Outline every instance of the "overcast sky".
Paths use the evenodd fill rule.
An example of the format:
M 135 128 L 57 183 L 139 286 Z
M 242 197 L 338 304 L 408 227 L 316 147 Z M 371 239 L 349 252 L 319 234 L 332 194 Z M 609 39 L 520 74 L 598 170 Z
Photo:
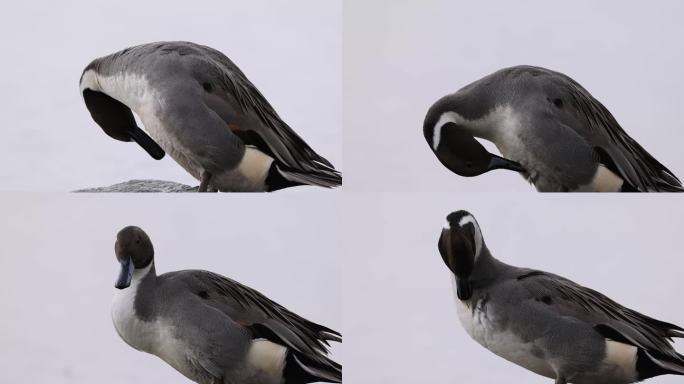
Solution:
M 285 195 L 264 199 L 262 194 L 243 194 L 225 198 L 183 199 L 173 195 L 147 195 L 125 196 L 16 194 L 0 199 L 2 250 L 0 261 L 3 283 L 0 298 L 3 307 L 0 324 L 0 382 L 9 383 L 191 383 L 172 368 L 154 356 L 134 350 L 118 337 L 111 320 L 110 309 L 119 269 L 114 253 L 115 234 L 126 225 L 138 225 L 148 233 L 155 247 L 155 263 L 158 273 L 184 269 L 206 269 L 234 279 L 259 291 L 303 317 L 341 331 L 342 327 L 340 248 L 341 230 L 339 193 L 303 193 L 296 197 Z M 336 347 L 334 358 L 342 363 L 342 347 Z
M 684 177 L 684 157 L 676 143 L 682 140 L 683 123 L 681 117 L 684 57 L 682 48 L 684 2 L 674 0 L 645 2 L 580 0 L 571 2 L 521 1 L 461 1 L 445 0 L 405 1 L 383 0 L 344 0 L 344 89 L 345 147 L 346 187 L 366 191 L 529 191 L 534 190 L 517 173 L 501 170 L 470 179 L 455 175 L 440 164 L 429 148 L 422 135 L 423 121 L 428 109 L 437 99 L 499 69 L 521 64 L 536 65 L 563 72 L 578 81 L 610 110 L 624 129 L 648 151 L 680 177 Z
M 71 1 L 57 2 L 42 0 L 12 3 L 0 17 L 0 34 L 6 37 L 3 41 L 3 59 L 0 64 L 0 102 L 3 106 L 0 116 L 0 164 L 1 189 L 65 191 L 112 184 L 135 178 L 151 178 L 175 181 L 195 185 L 199 184 L 168 156 L 157 162 L 134 143 L 119 142 L 107 136 L 91 118 L 80 95 L 78 82 L 83 69 L 93 59 L 134 45 L 156 41 L 185 40 L 210 46 L 223 52 L 236 63 L 276 109 L 282 118 L 318 152 L 340 168 L 342 155 L 341 100 L 341 1 L 298 0 L 206 1 L 199 3 L 183 1 Z
M 344 265 L 345 363 L 345 381 L 353 384 L 404 383 L 484 384 L 502 383 L 550 384 L 552 380 L 539 376 L 498 357 L 472 340 L 463 329 L 458 319 L 449 272 L 436 247 L 447 213 L 465 208 L 476 217 L 482 229 L 484 239 L 494 257 L 512 265 L 535 268 L 555 273 L 602 292 L 622 304 L 658 319 L 684 326 L 684 308 L 681 304 L 682 280 L 681 230 L 684 226 L 684 206 L 677 195 L 651 199 L 646 196 L 623 198 L 592 194 L 579 196 L 527 194 L 421 194 L 380 193 L 345 195 L 346 216 L 359 218 L 345 221 L 347 251 Z M 661 376 L 648 383 L 681 383 L 681 376 Z M 679 343 L 679 352 L 684 351 L 684 343 Z

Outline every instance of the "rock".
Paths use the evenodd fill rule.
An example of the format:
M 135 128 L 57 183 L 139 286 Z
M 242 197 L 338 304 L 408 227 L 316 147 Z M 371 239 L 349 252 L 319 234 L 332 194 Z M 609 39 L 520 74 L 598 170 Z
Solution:
M 193 187 L 175 182 L 159 180 L 132 180 L 120 183 L 109 186 L 83 189 L 74 191 L 75 192 L 85 192 L 89 193 L 100 192 L 196 192 L 199 187 Z

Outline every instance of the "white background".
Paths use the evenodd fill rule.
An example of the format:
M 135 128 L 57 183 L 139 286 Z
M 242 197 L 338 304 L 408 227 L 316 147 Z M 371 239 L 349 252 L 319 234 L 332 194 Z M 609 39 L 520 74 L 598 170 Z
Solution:
M 177 195 L 136 195 L 135 199 L 128 196 L 6 194 L 0 199 L 2 252 L 0 259 L 2 275 L 0 330 L 0 383 L 190 383 L 185 378 L 157 357 L 134 350 L 118 337 L 111 320 L 110 308 L 119 267 L 114 254 L 115 234 L 126 225 L 138 225 L 149 234 L 155 249 L 155 263 L 158 273 L 184 269 L 206 269 L 234 279 L 255 289 L 303 317 L 342 332 L 341 295 L 340 194 L 303 193 L 299 198 L 245 194 L 222 198 L 182 198 Z M 338 344 L 332 357 L 342 363 L 342 346 Z
M 0 15 L 0 34 L 3 38 L 0 65 L 0 165 L 0 188 L 4 190 L 34 191 L 38 190 L 61 191 L 108 185 L 133 179 L 162 179 L 194 185 L 199 184 L 168 156 L 156 162 L 136 144 L 120 142 L 108 137 L 91 118 L 79 92 L 79 79 L 83 69 L 91 60 L 137 44 L 159 41 L 184 40 L 210 46 L 223 52 L 236 63 L 271 103 L 283 119 L 319 153 L 341 169 L 342 146 L 341 107 L 341 1 L 298 0 L 202 1 L 59 1 L 41 1 L 12 2 Z
M 137 224 L 149 233 L 156 247 L 158 273 L 187 268 L 206 268 L 248 284 L 305 317 L 345 332 L 344 374 L 346 383 L 549 383 L 545 379 L 498 358 L 471 340 L 458 324 L 448 271 L 437 252 L 437 239 L 447 213 L 466 208 L 477 217 L 493 255 L 511 264 L 549 270 L 601 291 L 624 304 L 662 320 L 684 325 L 681 301 L 681 229 L 684 225 L 684 205 L 677 196 L 538 195 L 516 174 L 499 171 L 467 180 L 441 167 L 422 137 L 422 122 L 427 109 L 436 99 L 500 68 L 518 64 L 535 64 L 564 72 L 579 81 L 611 110 L 628 133 L 679 176 L 684 176 L 684 161 L 679 150 L 682 96 L 681 2 L 657 1 L 638 6 L 626 1 L 551 3 L 539 1 L 500 2 L 352 0 L 344 1 L 344 47 L 340 1 L 319 1 L 108 2 L 99 0 L 87 2 L 23 2 L 0 14 L 0 34 L 4 35 L 0 82 L 0 189 L 20 191 L 63 191 L 111 184 L 135 178 L 156 178 L 197 185 L 170 157 L 156 163 L 135 144 L 113 141 L 92 121 L 78 92 L 78 78 L 88 61 L 133 44 L 162 40 L 186 39 L 220 49 L 238 64 L 281 114 L 317 151 L 342 168 L 342 114 L 344 110 L 345 188 L 335 193 L 296 188 L 290 193 L 218 196 L 141 195 L 137 196 L 0 193 L 0 268 L 3 284 L 0 293 L 0 382 L 100 383 L 185 382 L 179 374 L 155 357 L 131 349 L 116 335 L 108 312 L 118 270 L 113 251 L 114 236 L 123 225 Z M 675 383 L 678 377 L 659 377 L 650 383 Z M 333 356 L 342 363 L 342 347 Z M 345 77 L 342 99 L 342 64 Z
M 652 317 L 684 326 L 684 309 L 681 298 L 682 280 L 681 230 L 684 226 L 684 207 L 676 194 L 656 199 L 638 196 L 574 195 L 571 200 L 565 195 L 515 194 L 475 194 L 373 194 L 356 194 L 347 198 L 347 216 L 359 218 L 345 221 L 347 233 L 353 233 L 353 240 L 345 241 L 348 255 L 344 263 L 345 363 L 345 381 L 352 384 L 403 383 L 457 383 L 480 384 L 503 383 L 548 384 L 553 380 L 536 375 L 493 354 L 472 340 L 463 329 L 458 319 L 450 275 L 437 249 L 438 238 L 450 212 L 464 208 L 476 217 L 483 232 L 483 237 L 493 256 L 508 264 L 553 272 L 604 293 L 618 302 Z M 659 376 L 648 383 L 681 383 L 681 376 Z M 684 343 L 679 342 L 679 352 L 684 350 Z
M 423 121 L 429 107 L 439 98 L 499 69 L 522 64 L 536 65 L 563 72 L 578 81 L 610 110 L 624 129 L 648 151 L 678 176 L 684 177 L 684 160 L 679 145 L 684 127 L 681 117 L 684 58 L 681 42 L 684 31 L 684 1 L 600 1 L 584 0 L 561 2 L 535 1 L 371 0 L 345 0 L 344 5 L 344 104 L 346 188 L 367 191 L 529 191 L 534 190 L 517 173 L 501 170 L 470 179 L 455 175 L 440 164 L 429 148 L 423 136 Z

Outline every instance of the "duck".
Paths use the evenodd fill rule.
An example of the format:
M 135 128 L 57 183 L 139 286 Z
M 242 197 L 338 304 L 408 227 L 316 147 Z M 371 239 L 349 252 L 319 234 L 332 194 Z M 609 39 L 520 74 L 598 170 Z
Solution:
M 342 366 L 328 357 L 330 342 L 342 342 L 340 333 L 299 316 L 256 290 L 216 273 L 202 270 L 185 270 L 156 274 L 153 244 L 145 231 L 135 225 L 120 229 L 116 237 L 115 254 L 121 269 L 115 283 L 116 292 L 112 307 L 113 324 L 121 339 L 134 349 L 156 355 L 187 378 L 199 384 L 239 383 L 246 384 L 299 384 L 315 382 L 342 383 Z
M 536 66 L 515 66 L 497 71 L 437 100 L 428 110 L 423 125 L 424 138 L 435 156 L 448 170 L 465 177 L 478 176 L 498 168 L 519 173 L 540 192 L 683 192 L 684 188 L 675 174 L 657 160 L 623 130 L 611 113 L 581 85 L 565 74 Z M 477 138 L 492 142 L 503 156 L 498 156 L 487 151 Z
M 167 153 L 192 176 L 200 182 L 199 191 L 268 192 L 301 185 L 311 185 L 329 188 L 341 186 L 342 176 L 328 160 L 318 154 L 287 124 L 246 76 L 227 56 L 215 49 L 190 42 L 177 41 L 149 43 L 131 47 L 91 61 L 84 69 L 79 81 L 80 91 L 90 115 L 108 136 L 120 141 L 136 143 L 153 158 L 159 160 Z M 133 114 L 138 115 L 145 129 L 138 127 Z
M 620 384 L 633 383 L 664 374 L 684 375 L 684 357 L 672 347 L 671 338 L 684 338 L 684 329 L 676 325 L 649 317 L 620 304 L 597 291 L 552 273 L 505 264 L 494 257 L 486 245 L 480 226 L 474 216 L 467 211 L 461 210 L 450 213 L 438 239 L 438 250 L 449 271 L 454 287 L 459 321 L 471 338 L 498 356 L 542 376 L 555 380 L 555 384 Z

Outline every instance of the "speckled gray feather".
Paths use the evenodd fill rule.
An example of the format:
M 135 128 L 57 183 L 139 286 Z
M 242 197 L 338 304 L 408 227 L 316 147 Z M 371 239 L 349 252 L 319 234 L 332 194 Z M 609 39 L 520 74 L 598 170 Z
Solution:
M 208 382 L 223 383 L 225 378 L 231 377 L 233 371 L 239 370 L 251 342 L 254 338 L 251 327 L 263 327 L 274 333 L 273 341 L 288 347 L 295 356 L 301 356 L 341 375 L 341 366 L 327 357 L 329 341 L 341 342 L 341 335 L 335 331 L 302 318 L 255 290 L 215 273 L 199 270 L 186 270 L 166 273 L 156 277 L 153 266 L 151 272 L 143 279 L 135 299 L 135 311 L 140 320 L 151 321 L 162 318 L 174 326 L 176 337 L 181 340 L 192 340 L 192 345 L 202 345 L 201 349 L 188 352 L 188 362 L 194 369 L 197 376 Z
M 495 322 L 491 325 L 501 331 L 508 331 L 520 338 L 524 342 L 533 344 L 535 353 L 539 356 L 562 362 L 562 371 L 567 372 L 591 372 L 597 370 L 599 365 L 605 354 L 605 339 L 592 326 L 580 318 L 570 316 L 562 317 L 555 311 L 540 300 L 542 292 L 531 293 L 517 278 L 522 271 L 498 262 L 494 259 L 487 260 L 487 256 L 483 255 L 476 270 L 490 264 L 490 273 L 496 273 L 497 277 L 480 281 L 481 277 L 473 277 L 473 295 L 469 302 L 473 305 L 484 300 L 485 306 L 490 305 L 486 310 L 497 312 L 489 314 L 489 319 Z

